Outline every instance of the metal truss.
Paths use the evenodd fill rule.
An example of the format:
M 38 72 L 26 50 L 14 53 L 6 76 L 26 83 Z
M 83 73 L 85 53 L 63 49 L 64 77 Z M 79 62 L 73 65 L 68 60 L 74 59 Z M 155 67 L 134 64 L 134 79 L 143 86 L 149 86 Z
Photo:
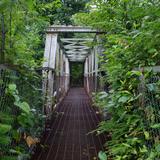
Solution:
M 61 38 L 60 40 L 61 42 L 65 53 L 69 59 L 69 61 L 85 61 L 86 58 L 90 52 L 90 48 L 87 44 L 92 42 L 93 40 L 94 39 L 78 38 Z

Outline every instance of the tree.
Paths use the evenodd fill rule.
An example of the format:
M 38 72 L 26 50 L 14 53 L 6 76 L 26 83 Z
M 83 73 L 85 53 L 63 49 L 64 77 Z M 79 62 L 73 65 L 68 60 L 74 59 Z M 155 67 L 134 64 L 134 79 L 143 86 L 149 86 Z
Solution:
M 37 0 L 37 9 L 39 13 L 40 14 L 45 17 L 48 17 L 50 20 L 50 24 L 60 24 L 71 25 L 72 23 L 71 17 L 76 13 L 83 11 L 87 11 L 85 8 L 86 3 L 90 0 L 83 0 L 79 1 L 75 0 L 65 0 L 47 1 L 43 1 L 39 0 L 38 2 Z

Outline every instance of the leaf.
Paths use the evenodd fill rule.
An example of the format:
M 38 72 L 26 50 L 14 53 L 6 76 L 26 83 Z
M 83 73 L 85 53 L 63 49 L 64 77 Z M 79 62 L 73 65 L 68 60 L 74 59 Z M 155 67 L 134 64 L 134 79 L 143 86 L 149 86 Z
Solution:
M 107 156 L 105 152 L 101 151 L 98 153 L 98 157 L 101 159 L 99 160 L 107 160 Z
M 26 3 L 29 9 L 32 10 L 33 8 L 33 2 L 35 1 L 31 0 L 27 0 Z
M 16 95 L 18 92 L 16 85 L 17 84 L 9 84 L 7 90 L 6 88 L 6 93 L 8 93 L 13 96 L 17 96 Z
M 30 107 L 27 102 L 15 102 L 14 104 L 17 106 L 23 111 L 28 114 L 30 113 Z
M 15 94 L 14 97 L 16 102 L 17 102 L 21 99 L 20 98 L 19 96 Z
M 155 148 L 156 150 L 156 151 L 160 153 L 160 144 L 159 144 L 158 145 L 157 144 Z
M 128 148 L 132 148 L 129 144 L 125 143 L 123 143 L 121 144 Z
M 123 96 L 119 98 L 118 102 L 122 103 L 126 103 L 129 99 L 129 96 Z
M 25 140 L 28 146 L 28 147 L 32 147 L 31 146 L 36 144 L 40 142 L 41 141 L 37 138 L 34 138 L 30 136 L 28 136 Z
M 14 140 L 15 138 L 16 142 L 20 141 L 21 137 L 21 135 L 19 131 L 17 130 L 13 130 L 12 132 L 12 136 Z
M 11 125 L 4 124 L 0 124 L 0 135 L 4 134 L 10 131 L 11 129 Z
M 145 160 L 154 160 L 156 155 L 155 152 L 151 151 L 149 154 L 148 158 Z
M 13 122 L 13 116 L 12 116 L 7 113 L 0 112 L 0 122 L 6 124 L 12 124 Z
M 148 140 L 149 140 L 149 132 L 145 131 L 144 130 L 145 139 Z
M 5 135 L 4 136 L 0 136 L 0 144 L 2 145 L 6 145 L 10 144 L 11 141 L 10 137 L 9 137 Z
M 158 123 L 153 125 L 150 127 L 154 129 L 159 129 L 160 127 L 160 123 Z
M 108 93 L 104 92 L 102 93 L 101 91 L 101 96 L 100 94 L 99 99 L 103 99 L 107 97 L 108 95 Z
M 128 74 L 126 75 L 131 76 L 136 75 L 137 76 L 141 76 L 143 74 L 139 71 L 130 71 L 126 73 Z
M 150 53 L 155 53 L 157 50 L 154 48 L 152 48 L 147 51 Z
M 30 127 L 33 127 L 34 123 L 34 120 L 32 116 L 34 115 L 31 114 L 21 113 L 21 115 L 19 115 L 17 119 L 18 119 L 19 124 L 25 128 L 28 127 L 26 128 Z
M 8 88 L 10 92 L 11 91 L 12 92 L 16 90 L 16 88 L 17 88 L 15 84 L 9 84 Z
M 10 149 L 9 152 L 13 154 L 21 154 L 21 152 L 17 150 L 14 149 Z
M 148 89 L 148 90 L 152 92 L 152 91 L 156 91 L 157 87 L 156 89 L 156 84 L 154 83 L 150 84 L 148 84 L 146 85 Z
M 146 146 L 144 144 L 142 148 L 139 148 L 141 153 L 147 153 L 148 151 Z

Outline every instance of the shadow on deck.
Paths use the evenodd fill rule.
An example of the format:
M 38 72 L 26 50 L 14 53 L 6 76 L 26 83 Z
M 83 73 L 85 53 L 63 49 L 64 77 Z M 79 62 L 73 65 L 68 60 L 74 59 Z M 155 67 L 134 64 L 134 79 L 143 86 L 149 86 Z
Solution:
M 100 116 L 96 114 L 96 112 L 90 104 L 89 98 L 85 92 L 83 88 L 72 88 L 67 95 L 63 101 L 56 110 L 57 114 L 53 120 L 51 125 L 51 129 L 47 135 L 44 139 L 44 146 L 37 152 L 33 158 L 35 160 L 98 160 L 97 155 L 99 151 L 104 149 L 103 144 L 105 139 L 105 135 L 97 136 L 94 134 L 87 134 L 97 128 L 97 124 L 98 124 L 100 120 Z

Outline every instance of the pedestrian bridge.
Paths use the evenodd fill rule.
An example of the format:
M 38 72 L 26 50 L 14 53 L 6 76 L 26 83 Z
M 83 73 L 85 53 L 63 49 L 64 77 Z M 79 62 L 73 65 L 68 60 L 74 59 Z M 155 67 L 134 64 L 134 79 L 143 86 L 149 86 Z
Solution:
M 99 83 L 98 72 L 98 61 L 99 57 L 98 55 L 102 54 L 102 48 L 98 45 L 100 40 L 100 36 L 103 32 L 86 27 L 74 26 L 50 26 L 46 31 L 46 40 L 44 57 L 43 72 L 43 92 L 46 98 L 45 100 L 44 111 L 46 115 L 50 115 L 50 121 L 47 125 L 45 134 L 43 140 L 43 150 L 41 146 L 37 151 L 33 159 L 38 160 L 94 160 L 98 159 L 97 155 L 100 150 L 104 150 L 103 145 L 106 139 L 105 135 L 97 136 L 96 133 L 90 133 L 96 129 L 98 124 L 101 120 L 101 117 L 97 109 L 92 106 L 90 97 L 92 92 L 96 91 L 102 87 L 102 84 Z M 71 88 L 70 80 L 71 76 L 71 64 L 75 63 L 82 63 L 84 71 L 83 78 L 83 86 L 74 88 Z M 85 35 L 93 34 L 92 38 L 85 37 Z M 78 33 L 79 39 L 74 33 Z M 53 112 L 57 114 L 52 115 Z M 94 43 L 95 45 L 91 45 Z
M 89 95 L 100 87 L 98 80 L 98 61 L 99 57 L 98 55 L 102 54 L 102 48 L 98 44 L 100 40 L 100 36 L 103 32 L 86 27 L 74 26 L 50 26 L 46 31 L 46 40 L 44 57 L 43 72 L 43 78 L 44 76 L 43 84 L 43 88 L 44 94 L 46 98 L 46 106 L 44 107 L 44 111 L 47 115 L 52 112 L 55 101 L 55 96 L 58 103 L 65 96 L 68 91 L 70 87 L 70 79 L 71 75 L 70 72 L 71 68 L 71 64 L 76 63 L 82 63 L 84 70 L 83 78 L 84 76 L 84 88 Z M 86 38 L 83 33 L 92 34 L 92 38 Z M 80 33 L 77 35 L 84 38 L 76 38 L 73 33 Z M 93 43 L 98 45 L 93 45 Z
M 90 100 L 83 88 L 71 88 L 66 96 L 63 101 L 55 110 L 57 114 L 52 117 L 51 123 L 48 127 L 44 137 L 43 142 L 44 147 L 38 149 L 36 154 L 33 159 L 38 160 L 98 160 L 97 156 L 99 151 L 104 149 L 103 145 L 106 139 L 105 135 L 96 136 L 96 133 L 89 133 L 97 128 L 98 123 L 100 122 L 101 118 L 97 111 L 91 105 Z

